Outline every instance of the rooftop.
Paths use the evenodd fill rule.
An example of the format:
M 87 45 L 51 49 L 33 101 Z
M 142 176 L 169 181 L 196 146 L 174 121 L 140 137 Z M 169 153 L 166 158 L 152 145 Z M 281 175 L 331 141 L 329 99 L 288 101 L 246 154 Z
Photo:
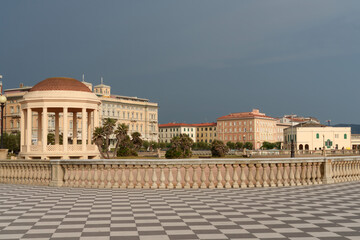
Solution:
M 217 118 L 217 120 L 235 119 L 252 118 L 264 118 L 272 120 L 276 120 L 277 119 L 269 116 L 266 116 L 265 113 L 260 113 L 258 109 L 253 109 L 252 112 L 246 112 L 232 113 L 228 115 L 227 115 Z
M 36 84 L 30 91 L 30 92 L 39 91 L 73 91 L 90 92 L 91 94 L 91 90 L 84 84 L 76 79 L 64 77 L 56 77 L 52 78 L 49 78 L 42 81 Z

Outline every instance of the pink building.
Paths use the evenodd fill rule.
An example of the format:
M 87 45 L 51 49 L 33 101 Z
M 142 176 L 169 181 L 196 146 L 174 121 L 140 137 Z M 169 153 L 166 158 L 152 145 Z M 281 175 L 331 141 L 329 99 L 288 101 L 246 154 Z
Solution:
M 272 117 L 266 116 L 266 113 L 260 113 L 258 109 L 253 109 L 252 112 L 248 112 L 232 113 L 228 115 L 221 117 L 217 119 L 217 138 L 225 143 L 230 141 L 235 143 L 240 142 L 244 143 L 247 142 L 251 142 L 254 149 L 259 149 L 264 141 L 271 142 L 277 142 L 277 119 Z

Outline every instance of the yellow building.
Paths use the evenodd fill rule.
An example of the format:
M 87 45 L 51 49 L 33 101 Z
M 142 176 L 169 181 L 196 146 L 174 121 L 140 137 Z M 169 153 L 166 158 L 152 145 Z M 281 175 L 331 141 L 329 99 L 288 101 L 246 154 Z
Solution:
M 295 149 L 300 150 L 320 150 L 324 148 L 329 150 L 334 149 L 351 149 L 351 127 L 335 127 L 327 126 L 312 122 L 308 122 L 306 123 L 302 123 L 292 127 L 286 128 L 284 131 L 284 146 L 287 150 L 291 148 L 291 140 L 293 139 L 295 145 Z
M 196 142 L 200 142 L 211 143 L 215 140 L 217 136 L 216 129 L 217 124 L 215 123 L 202 123 L 198 124 L 192 124 L 197 127 L 196 136 Z

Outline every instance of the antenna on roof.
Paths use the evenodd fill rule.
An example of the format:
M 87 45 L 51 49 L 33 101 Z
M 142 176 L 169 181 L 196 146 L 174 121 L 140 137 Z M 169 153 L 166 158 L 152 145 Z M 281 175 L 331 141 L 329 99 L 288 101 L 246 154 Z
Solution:
M 103 84 L 103 77 L 101 77 L 101 84 Z
M 84 77 L 85 79 L 84 72 L 82 75 L 82 82 L 85 82 Z

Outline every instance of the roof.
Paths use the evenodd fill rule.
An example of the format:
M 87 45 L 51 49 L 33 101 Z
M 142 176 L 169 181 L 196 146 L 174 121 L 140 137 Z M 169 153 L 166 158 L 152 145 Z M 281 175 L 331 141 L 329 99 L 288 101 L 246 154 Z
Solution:
M 301 123 L 294 126 L 295 128 L 302 127 L 329 127 L 325 125 L 323 125 L 315 122 L 311 122 L 311 121 L 309 122 Z
M 88 92 L 92 93 L 90 89 L 84 84 L 76 79 L 63 77 L 55 77 L 53 78 L 49 78 L 42 81 L 38 83 L 33 87 L 31 88 L 30 92 L 39 91 L 75 91 Z
M 111 87 L 109 86 L 104 84 L 100 84 L 98 85 L 97 85 L 93 88 L 104 87 Z
M 194 124 L 178 123 L 168 123 L 166 124 L 159 124 L 159 127 L 200 127 L 211 126 L 215 126 L 218 124 L 214 123 L 204 123 Z
M 239 113 L 232 113 L 228 115 L 227 115 L 217 118 L 217 120 L 237 119 L 248 118 L 266 118 L 270 120 L 276 120 L 276 118 L 271 117 L 267 116 L 263 113 L 247 112 L 241 112 Z

